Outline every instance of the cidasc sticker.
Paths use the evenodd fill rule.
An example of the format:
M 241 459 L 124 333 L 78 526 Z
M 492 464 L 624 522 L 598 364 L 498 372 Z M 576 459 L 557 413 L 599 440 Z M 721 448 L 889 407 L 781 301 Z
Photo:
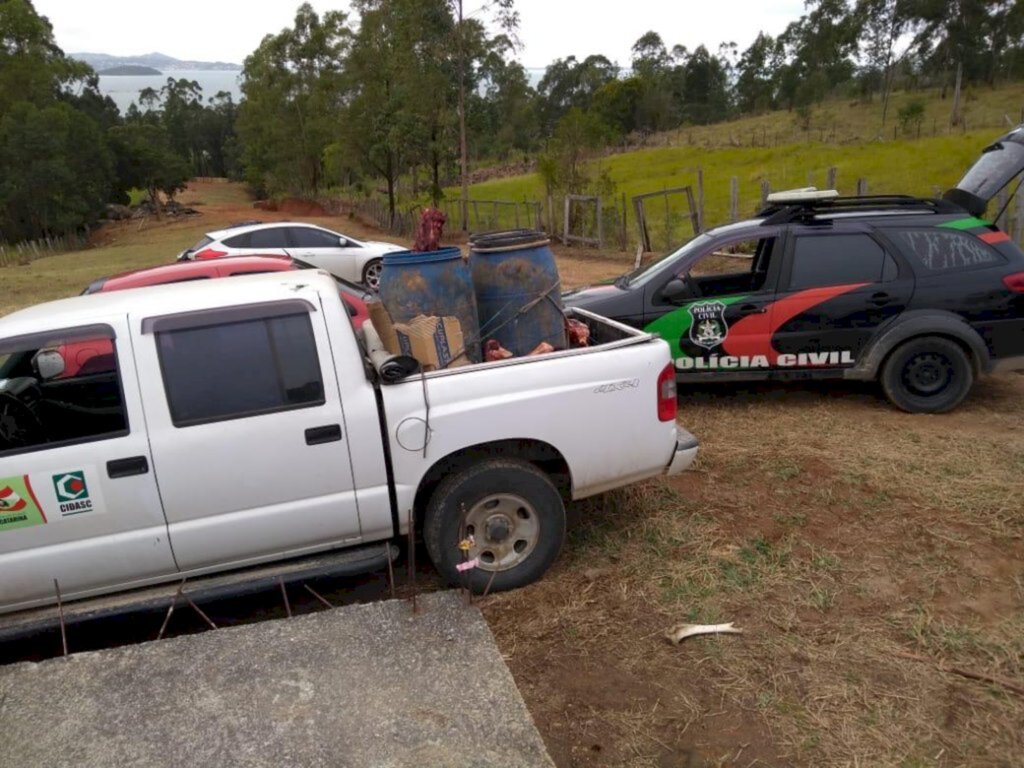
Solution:
M 50 524 L 69 518 L 97 514 L 104 511 L 101 496 L 99 479 L 92 466 L 58 472 L 40 472 L 20 476 L 0 478 L 0 533 L 10 530 Z

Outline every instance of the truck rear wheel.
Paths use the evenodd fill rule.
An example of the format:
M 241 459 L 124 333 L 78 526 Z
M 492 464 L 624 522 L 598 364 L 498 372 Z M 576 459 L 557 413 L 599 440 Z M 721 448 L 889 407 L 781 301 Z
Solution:
M 882 368 L 880 380 L 887 398 L 900 409 L 913 413 L 941 413 L 950 411 L 960 404 L 970 391 L 974 378 L 971 362 L 960 346 L 947 339 L 931 336 L 911 340 L 898 347 L 889 357 Z
M 495 459 L 472 465 L 453 474 L 440 483 L 427 505 L 423 536 L 430 557 L 443 577 L 452 585 L 467 585 L 480 594 L 490 585 L 490 592 L 519 588 L 539 579 L 557 558 L 565 539 L 566 519 L 562 498 L 550 479 L 531 463 L 511 459 Z M 476 561 L 476 566 L 460 573 L 457 566 L 468 561 Z M 464 553 L 459 546 L 462 541 L 470 541 L 470 549 Z

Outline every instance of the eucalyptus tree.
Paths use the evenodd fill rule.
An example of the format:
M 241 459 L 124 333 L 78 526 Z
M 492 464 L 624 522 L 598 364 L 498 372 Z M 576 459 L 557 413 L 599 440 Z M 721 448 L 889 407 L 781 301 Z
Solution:
M 242 89 L 245 98 L 238 110 L 237 132 L 242 143 L 246 177 L 254 188 L 287 191 L 315 191 L 321 186 L 325 150 L 335 139 L 339 120 L 347 101 L 349 77 L 345 71 L 353 36 L 346 13 L 331 10 L 321 16 L 306 2 L 298 8 L 293 27 L 264 38 L 257 49 L 244 61 Z

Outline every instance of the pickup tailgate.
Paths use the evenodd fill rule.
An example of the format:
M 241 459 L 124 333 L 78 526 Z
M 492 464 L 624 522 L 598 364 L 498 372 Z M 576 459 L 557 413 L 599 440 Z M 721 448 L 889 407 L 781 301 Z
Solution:
M 512 440 L 541 442 L 555 449 L 565 460 L 570 471 L 573 498 L 581 498 L 661 473 L 684 469 L 696 452 L 696 440 L 676 424 L 673 408 L 664 422 L 659 415 L 659 377 L 671 364 L 669 346 L 657 337 L 581 310 L 571 310 L 571 315 L 588 323 L 593 346 L 529 358 L 518 358 L 413 376 L 398 384 L 382 387 L 400 505 L 407 510 L 421 478 L 435 462 L 468 447 Z M 674 401 L 674 388 L 668 393 Z

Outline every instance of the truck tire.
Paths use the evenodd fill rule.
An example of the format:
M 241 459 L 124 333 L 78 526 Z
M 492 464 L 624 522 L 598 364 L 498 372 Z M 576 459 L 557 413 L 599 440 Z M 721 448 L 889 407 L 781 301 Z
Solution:
M 362 284 L 376 293 L 379 289 L 380 280 L 382 269 L 382 259 L 376 258 L 366 263 L 362 272 Z
M 430 498 L 426 509 L 423 536 L 430 557 L 444 579 L 454 586 L 467 586 L 476 593 L 501 591 L 525 586 L 540 578 L 558 557 L 565 538 L 566 516 L 561 496 L 547 475 L 528 462 L 511 459 L 494 459 L 475 464 L 458 471 L 440 483 Z M 476 559 L 479 565 L 462 573 L 456 568 L 460 563 Z M 460 542 L 468 539 L 473 542 L 470 550 L 464 553 L 459 547 Z
M 912 339 L 897 347 L 890 355 L 882 367 L 880 381 L 887 398 L 898 408 L 911 413 L 943 413 L 952 410 L 964 400 L 973 385 L 974 373 L 970 360 L 959 345 L 945 338 L 927 336 Z

